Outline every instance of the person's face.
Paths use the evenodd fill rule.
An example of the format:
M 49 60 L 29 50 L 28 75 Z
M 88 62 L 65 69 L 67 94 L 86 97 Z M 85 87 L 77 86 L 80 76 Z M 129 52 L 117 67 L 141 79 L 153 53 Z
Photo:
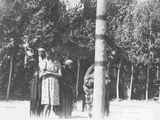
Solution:
M 70 64 L 65 65 L 70 69 L 72 68 L 72 65 Z
M 39 55 L 43 60 L 46 56 L 45 51 L 40 51 L 39 54 Z

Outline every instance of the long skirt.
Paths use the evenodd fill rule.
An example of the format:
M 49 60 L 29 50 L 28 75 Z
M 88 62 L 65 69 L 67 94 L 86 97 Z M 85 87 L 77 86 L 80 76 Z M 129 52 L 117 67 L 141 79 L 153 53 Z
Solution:
M 61 93 L 62 97 L 62 101 L 61 106 L 62 104 L 61 108 L 62 106 L 62 116 L 66 118 L 67 118 L 71 117 L 73 106 L 73 94 L 71 89 L 66 87 L 65 88 L 64 86 L 62 91 L 64 92 Z
M 42 81 L 42 87 L 41 100 L 41 104 L 44 105 L 51 105 L 56 106 L 60 105 L 60 101 L 59 84 L 58 79 L 54 77 L 46 77 L 48 78 L 43 78 Z

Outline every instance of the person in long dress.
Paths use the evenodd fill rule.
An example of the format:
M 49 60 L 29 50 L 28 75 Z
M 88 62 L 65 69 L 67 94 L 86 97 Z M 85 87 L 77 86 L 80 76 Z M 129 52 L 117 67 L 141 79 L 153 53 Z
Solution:
M 45 60 L 46 56 L 46 53 L 44 48 L 38 48 L 38 49 L 34 51 L 34 56 L 33 56 L 35 61 L 34 62 L 34 67 L 33 65 L 34 72 L 31 84 L 31 95 L 30 99 L 31 97 L 30 104 L 30 113 L 31 117 L 33 115 L 39 115 L 37 116 L 41 115 L 41 114 L 43 110 L 43 105 L 41 105 L 41 82 L 39 74 L 40 72 L 41 67 L 42 69 L 43 64 L 42 64 L 43 62 L 41 61 Z
M 46 58 L 42 60 L 39 61 L 40 65 L 40 77 L 42 82 L 41 93 L 41 105 L 45 106 L 44 107 L 44 114 L 47 115 L 49 114 L 51 110 L 55 110 L 53 111 L 56 112 L 56 108 L 60 105 L 60 100 L 59 83 L 59 79 L 62 75 L 61 70 L 61 65 L 59 61 L 57 61 L 55 57 L 52 60 L 51 55 L 52 54 L 48 54 Z M 47 111 L 49 108 L 49 112 Z
M 61 105 L 62 109 L 62 117 L 66 118 L 70 118 L 72 113 L 73 105 L 74 95 L 75 91 L 74 87 L 75 89 L 75 78 L 74 73 L 72 69 L 72 65 L 73 61 L 69 59 L 65 61 L 62 72 L 63 76 L 61 83 L 61 94 L 62 98 L 61 96 L 62 101 Z

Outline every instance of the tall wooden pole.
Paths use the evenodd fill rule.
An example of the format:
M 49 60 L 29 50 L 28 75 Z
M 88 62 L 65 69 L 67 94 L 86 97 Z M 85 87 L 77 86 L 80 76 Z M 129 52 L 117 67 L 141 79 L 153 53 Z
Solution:
M 127 99 L 131 100 L 132 94 L 133 81 L 133 77 L 134 67 L 132 63 L 131 66 L 131 78 L 129 91 L 129 98 Z
M 105 64 L 104 66 L 105 60 L 105 35 L 106 27 L 105 16 L 106 10 L 107 0 L 97 0 L 97 5 L 96 22 L 96 34 L 95 51 L 95 64 L 94 81 L 94 86 L 93 103 L 93 119 L 95 120 L 99 120 L 104 118 L 105 110 L 104 111 L 105 107 Z
M 149 87 L 149 73 L 150 65 L 148 63 L 147 68 L 147 75 L 146 88 L 146 100 L 148 100 Z
M 13 64 L 13 56 L 11 56 L 10 61 L 10 68 L 9 79 L 7 89 L 6 100 L 10 99 L 9 98 L 10 92 L 11 82 L 12 78 Z
M 121 63 L 119 63 L 118 68 L 117 74 L 117 78 L 116 91 L 116 98 L 118 101 L 119 97 L 119 87 L 120 77 L 120 73 Z
M 76 99 L 78 95 L 79 82 L 80 69 L 80 58 L 78 58 L 77 63 L 77 74 L 76 87 Z

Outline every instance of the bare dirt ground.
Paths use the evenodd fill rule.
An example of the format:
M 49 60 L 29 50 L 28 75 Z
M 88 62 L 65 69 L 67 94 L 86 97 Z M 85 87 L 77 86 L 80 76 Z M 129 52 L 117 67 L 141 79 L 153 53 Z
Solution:
M 109 120 L 160 120 L 160 112 L 159 114 L 160 108 L 160 103 L 157 101 L 123 101 L 119 102 L 117 101 L 113 101 L 112 103 L 111 101 L 110 107 L 110 111 Z
M 160 103 L 155 101 L 147 101 L 149 102 L 143 101 L 114 101 L 110 102 L 110 112 L 109 117 L 106 118 L 106 120 L 160 120 Z M 0 119 L 3 120 L 58 120 L 58 118 L 53 118 L 53 116 L 46 118 L 42 116 L 40 117 L 30 117 L 29 114 L 29 101 L 0 101 Z M 86 112 L 74 111 L 71 119 L 76 120 L 80 119 L 85 120 L 89 119 Z

